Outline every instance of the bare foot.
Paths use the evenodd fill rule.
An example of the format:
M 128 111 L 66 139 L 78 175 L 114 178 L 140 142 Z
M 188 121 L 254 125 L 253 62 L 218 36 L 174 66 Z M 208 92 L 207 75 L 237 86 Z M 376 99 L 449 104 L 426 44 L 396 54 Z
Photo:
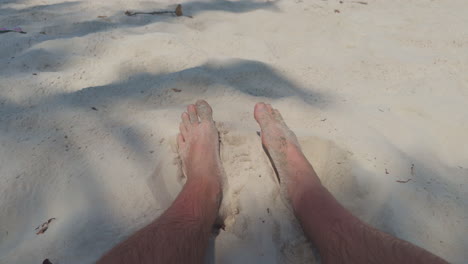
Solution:
M 182 121 L 179 128 L 180 132 L 177 138 L 179 155 L 182 161 L 183 171 L 187 178 L 187 181 L 201 181 L 205 184 L 212 184 L 218 193 L 221 189 L 221 178 L 223 171 L 219 155 L 219 136 L 212 117 L 212 109 L 206 101 L 202 100 L 198 100 L 195 105 L 192 104 L 187 107 L 187 111 L 182 114 Z
M 278 176 L 282 189 L 283 195 L 288 200 L 294 204 L 296 199 L 300 199 L 302 192 L 321 185 L 320 181 L 312 167 L 303 154 L 295 135 L 287 126 L 278 110 L 271 107 L 271 105 L 263 103 L 257 103 L 254 112 L 254 116 L 261 128 L 262 144 L 269 157 Z

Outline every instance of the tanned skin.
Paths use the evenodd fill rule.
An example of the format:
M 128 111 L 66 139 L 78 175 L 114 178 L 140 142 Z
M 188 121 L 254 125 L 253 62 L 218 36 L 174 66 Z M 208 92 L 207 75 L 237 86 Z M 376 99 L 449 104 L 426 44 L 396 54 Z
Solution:
M 278 111 L 267 104 L 259 103 L 255 107 L 254 116 L 261 128 L 262 143 L 279 177 L 283 196 L 291 206 L 306 235 L 318 249 L 323 263 L 421 263 L 432 264 L 447 263 L 446 261 L 423 249 L 410 243 L 391 236 L 372 227 L 355 217 L 341 205 L 321 183 L 313 168 L 304 155 L 293 132 L 289 129 Z M 197 101 L 196 105 L 189 105 L 186 112 L 182 114 L 182 121 L 178 138 L 179 151 L 187 181 L 183 189 L 169 209 L 156 220 L 110 251 L 99 260 L 97 264 L 170 263 L 202 263 L 214 222 L 217 216 L 221 197 L 221 181 L 223 170 L 219 156 L 219 143 L 218 132 L 214 125 L 211 107 L 204 101 Z
M 284 196 L 289 200 L 295 215 L 301 224 L 306 235 L 318 249 L 323 263 L 386 263 L 390 264 L 399 263 L 419 263 L 432 264 L 447 263 L 446 261 L 421 248 L 382 232 L 361 221 L 342 206 L 337 201 L 326 188 L 322 185 L 313 168 L 302 152 L 296 137 L 292 131 L 288 128 L 278 110 L 274 109 L 269 104 L 259 103 L 255 106 L 254 115 L 261 128 L 262 143 L 279 177 Z
M 114 248 L 99 260 L 97 264 L 110 264 L 189 263 L 202 263 L 218 212 L 221 199 L 221 179 L 223 172 L 219 156 L 219 143 L 218 132 L 214 124 L 211 107 L 204 101 L 199 101 L 194 105 L 189 105 L 186 112 L 182 114 L 182 121 L 180 125 L 180 133 L 177 138 L 179 153 L 187 180 L 181 192 L 171 206 L 156 220 Z

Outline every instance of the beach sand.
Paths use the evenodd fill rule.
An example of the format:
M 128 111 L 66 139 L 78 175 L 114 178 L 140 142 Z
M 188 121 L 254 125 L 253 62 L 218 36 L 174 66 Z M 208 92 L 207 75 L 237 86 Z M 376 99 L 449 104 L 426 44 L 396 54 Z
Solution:
M 348 1 L 299 0 L 289 1 L 195 1 L 181 2 L 185 16 L 157 15 L 125 16 L 124 11 L 173 10 L 179 2 L 127 1 L 79 1 L 1 0 L 0 5 L 0 27 L 21 27 L 27 34 L 3 33 L 0 37 L 0 263 L 40 263 L 47 258 L 53 263 L 92 263 L 113 246 L 155 219 L 170 205 L 183 185 L 184 177 L 180 171 L 175 140 L 181 115 L 186 105 L 203 98 L 212 105 L 221 137 L 221 156 L 227 176 L 221 213 L 226 228 L 212 241 L 207 253 L 207 263 L 318 263 L 319 258 L 280 196 L 277 178 L 262 148 L 252 110 L 257 101 L 268 102 L 280 110 L 324 183 L 345 207 L 371 225 L 429 250 L 453 263 L 465 263 L 468 258 L 468 64 L 468 3 L 463 0 L 441 1 L 386 1 L 382 0 Z M 42 235 L 35 228 L 52 218 Z

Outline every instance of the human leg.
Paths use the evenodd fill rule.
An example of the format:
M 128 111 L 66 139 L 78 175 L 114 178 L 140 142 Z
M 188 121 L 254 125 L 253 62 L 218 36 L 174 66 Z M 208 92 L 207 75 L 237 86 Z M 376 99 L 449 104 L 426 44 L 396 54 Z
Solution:
M 318 249 L 322 259 L 323 263 L 446 263 L 444 260 L 421 248 L 380 231 L 361 221 L 342 206 L 338 202 L 326 188 L 322 185 L 313 168 L 302 152 L 296 137 L 292 131 L 286 125 L 279 111 L 264 103 L 258 103 L 255 107 L 254 115 L 261 128 L 262 143 L 273 164 L 282 185 L 283 193 L 289 201 L 295 214 L 302 226 L 305 233 Z
M 218 132 L 214 124 L 211 107 L 204 101 L 197 101 L 196 105 L 189 105 L 186 112 L 182 113 L 182 121 L 180 125 L 180 133 L 177 138 L 180 156 L 182 160 L 183 170 L 187 178 L 187 182 L 174 202 L 160 217 L 114 248 L 99 260 L 97 264 L 142 263 L 202 263 L 212 229 L 217 216 L 221 198 L 221 178 L 223 171 L 219 156 L 219 145 Z

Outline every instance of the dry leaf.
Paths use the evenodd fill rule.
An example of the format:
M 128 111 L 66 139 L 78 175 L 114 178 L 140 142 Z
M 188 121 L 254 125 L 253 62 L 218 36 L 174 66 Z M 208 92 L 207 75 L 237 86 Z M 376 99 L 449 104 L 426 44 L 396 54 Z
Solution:
M 37 227 L 35 230 L 36 230 L 40 229 L 38 230 L 40 231 L 36 232 L 37 235 L 42 234 L 46 232 L 50 223 L 57 218 L 51 218 L 45 222 Z

